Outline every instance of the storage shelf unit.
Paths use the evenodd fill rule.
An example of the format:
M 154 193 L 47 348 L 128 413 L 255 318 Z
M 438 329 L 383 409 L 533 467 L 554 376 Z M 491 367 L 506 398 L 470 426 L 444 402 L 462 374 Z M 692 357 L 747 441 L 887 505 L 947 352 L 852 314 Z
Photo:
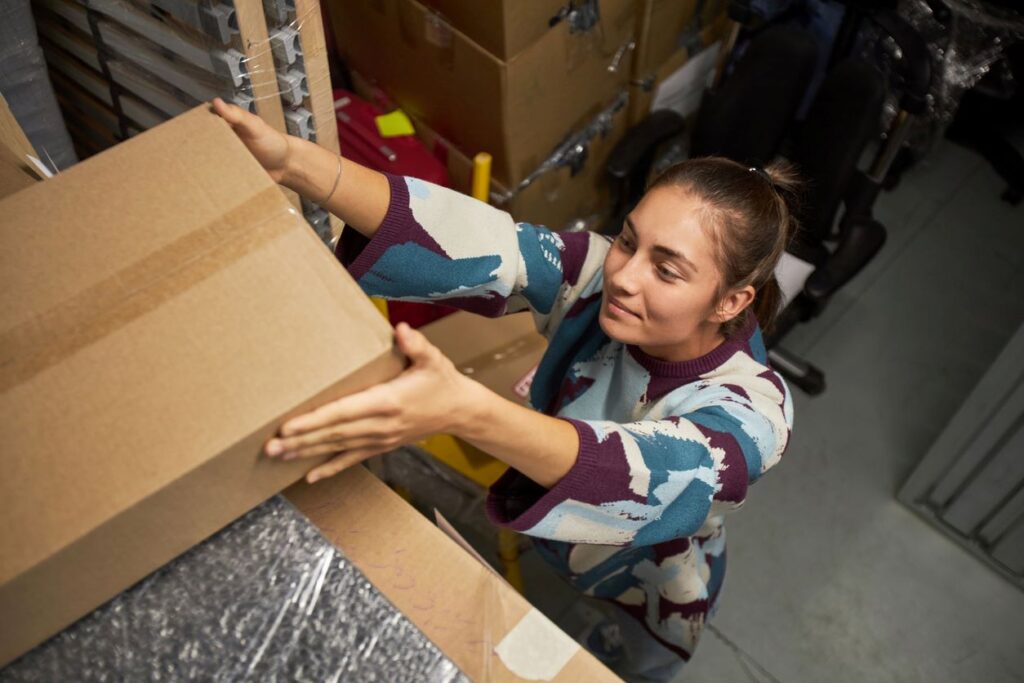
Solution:
M 258 114 L 277 130 L 305 137 L 336 153 L 337 142 L 319 3 L 311 0 L 294 5 L 276 0 L 33 0 L 40 38 L 64 113 L 82 155 L 92 154 L 218 96 Z M 302 208 L 312 226 L 327 241 L 341 229 L 339 220 L 285 190 L 295 207 Z M 328 102 L 327 117 L 316 117 Z

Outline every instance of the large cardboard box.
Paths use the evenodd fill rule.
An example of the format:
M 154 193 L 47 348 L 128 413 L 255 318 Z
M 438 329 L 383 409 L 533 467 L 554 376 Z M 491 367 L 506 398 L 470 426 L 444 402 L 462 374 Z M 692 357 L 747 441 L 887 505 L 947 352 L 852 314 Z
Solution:
M 699 15 L 694 14 L 686 29 L 674 41 L 665 39 L 671 34 L 652 28 L 658 25 L 657 14 L 660 4 L 656 1 L 647 7 L 653 11 L 650 31 L 642 32 L 638 44 L 638 60 L 635 64 L 634 77 L 631 82 L 628 120 L 631 126 L 636 125 L 647 117 L 656 101 L 663 107 L 667 99 L 675 103 L 667 108 L 680 109 L 680 113 L 689 117 L 694 99 L 699 103 L 699 94 L 693 91 L 695 87 L 704 88 L 728 50 L 726 43 L 734 26 L 721 3 L 707 2 Z M 670 97 L 666 91 L 660 98 L 657 93 L 664 88 L 674 90 Z M 684 45 L 674 51 L 670 51 L 673 45 Z
M 611 130 L 591 140 L 583 166 L 574 175 L 569 167 L 557 168 L 542 175 L 526 188 L 513 193 L 499 180 L 491 179 L 492 203 L 510 213 L 515 220 L 547 226 L 555 230 L 561 230 L 582 219 L 587 229 L 601 228 L 611 208 L 612 199 L 607 173 L 607 162 L 612 151 L 628 130 L 628 113 L 626 107 L 613 114 Z M 417 134 L 446 164 L 453 188 L 468 194 L 471 189 L 473 161 L 453 143 L 422 122 L 414 120 Z
M 554 26 L 566 19 L 567 4 L 565 0 L 492 0 L 481 2 L 477 0 L 425 0 L 425 4 L 435 10 L 454 27 L 499 59 L 506 60 L 517 54 L 538 39 Z
M 261 446 L 286 417 L 393 376 L 401 370 L 389 327 L 222 119 L 199 108 L 0 201 L 1 286 L 0 291 L 0 418 L 3 515 L 0 534 L 0 665 L 7 663 L 302 476 L 314 463 L 272 461 L 260 456 Z
M 687 46 L 687 35 L 691 32 L 696 34 L 700 18 L 697 14 L 699 0 L 641 0 L 637 25 L 636 53 L 633 64 L 633 81 L 650 78 L 656 70 L 678 50 Z
M 462 311 L 458 311 L 421 328 L 421 332 L 450 359 L 459 371 L 484 385 L 502 397 L 518 403 L 525 403 L 530 380 L 548 344 L 543 336 L 536 330 L 532 315 L 525 312 L 494 318 L 489 318 Z
M 517 184 L 553 152 L 565 134 L 591 118 L 627 84 L 630 71 L 636 0 L 601 0 L 599 22 L 587 31 L 571 32 L 567 22 L 561 22 L 508 62 L 499 60 L 415 0 L 335 0 L 330 7 L 339 50 L 352 67 L 382 87 L 408 113 L 427 124 L 470 156 L 483 151 L 493 155 L 492 174 L 508 187 Z
M 488 567 L 463 549 L 366 470 L 358 466 L 311 486 L 300 484 L 289 489 L 285 495 L 364 573 L 366 577 L 473 681 L 488 682 L 522 681 L 609 682 L 621 680 L 585 650 L 579 647 Z

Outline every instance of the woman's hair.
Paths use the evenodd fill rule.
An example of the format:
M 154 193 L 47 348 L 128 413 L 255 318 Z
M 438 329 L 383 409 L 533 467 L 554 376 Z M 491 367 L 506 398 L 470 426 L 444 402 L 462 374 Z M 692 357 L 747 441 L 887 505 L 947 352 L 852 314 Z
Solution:
M 707 157 L 683 161 L 670 167 L 654 180 L 649 189 L 666 186 L 680 188 L 694 194 L 703 204 L 721 277 L 718 295 L 719 301 L 731 290 L 751 285 L 757 291 L 752 308 L 763 331 L 770 331 L 782 302 L 782 294 L 774 274 L 775 267 L 796 231 L 796 195 L 799 183 L 793 165 L 778 161 L 763 169 L 751 168 L 721 157 Z M 723 324 L 722 331 L 728 338 L 743 327 L 746 316 L 742 313 Z

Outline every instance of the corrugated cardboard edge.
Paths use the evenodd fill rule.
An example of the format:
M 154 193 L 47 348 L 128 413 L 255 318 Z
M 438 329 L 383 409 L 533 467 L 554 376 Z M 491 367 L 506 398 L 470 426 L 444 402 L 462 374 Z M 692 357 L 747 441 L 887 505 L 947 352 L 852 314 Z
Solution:
M 52 608 L 63 614 L 70 609 L 83 616 L 120 592 L 126 565 L 136 582 L 233 521 L 235 515 L 225 512 L 240 505 L 249 510 L 289 486 L 324 459 L 284 462 L 271 461 L 261 455 L 261 446 L 287 418 L 398 375 L 405 362 L 393 347 L 382 352 L 375 359 L 281 417 L 267 423 L 218 455 L 54 554 L 32 571 L 18 577 L 0 590 L 0 668 L 54 633 Z M 133 539 L 158 531 L 166 535 L 161 555 L 137 558 L 132 554 Z M 55 607 L 51 601 L 32 601 L 31 597 L 51 593 L 51 586 L 78 586 L 86 580 L 94 590 L 78 592 L 64 591 L 64 601 Z M 249 473 L 246 486 L 233 487 L 224 485 L 241 472 Z M 231 491 L 251 491 L 243 500 L 230 500 Z M 102 563 L 88 563 L 88 557 L 103 557 Z M 99 601 L 89 599 L 89 594 L 106 596 Z
M 529 603 L 364 468 L 354 467 L 335 477 L 313 485 L 297 484 L 284 493 L 361 571 L 366 577 L 473 681 L 525 681 L 507 668 L 494 648 L 533 610 Z M 551 680 L 568 682 L 620 680 L 592 656 L 581 648 Z
M 0 144 L 10 150 L 23 164 L 26 156 L 38 156 L 34 148 L 14 116 L 5 98 L 0 93 Z
M 33 185 L 39 179 L 28 167 L 26 159 L 28 155 L 36 156 L 35 151 L 10 109 L 4 97 L 0 93 L 0 199 Z

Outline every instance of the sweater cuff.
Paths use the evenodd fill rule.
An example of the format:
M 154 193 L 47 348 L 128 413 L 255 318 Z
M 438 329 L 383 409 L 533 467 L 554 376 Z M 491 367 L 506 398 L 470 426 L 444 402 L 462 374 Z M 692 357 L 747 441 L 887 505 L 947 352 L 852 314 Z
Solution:
M 576 430 L 579 437 L 579 448 L 576 461 L 568 473 L 551 488 L 546 489 L 528 478 L 517 470 L 510 468 L 491 486 L 486 505 L 486 511 L 492 523 L 525 533 L 537 525 L 554 507 L 567 500 L 586 500 L 592 497 L 586 493 L 593 489 L 598 467 L 598 445 L 593 430 L 583 421 L 565 418 L 558 418 L 570 423 Z
M 372 238 L 368 241 L 358 233 L 352 238 L 346 240 L 344 231 L 335 248 L 335 255 L 357 282 L 365 274 L 390 246 L 399 243 L 413 221 L 410 205 L 408 188 L 404 177 L 385 173 L 390 189 L 390 197 L 388 209 L 383 220 Z

